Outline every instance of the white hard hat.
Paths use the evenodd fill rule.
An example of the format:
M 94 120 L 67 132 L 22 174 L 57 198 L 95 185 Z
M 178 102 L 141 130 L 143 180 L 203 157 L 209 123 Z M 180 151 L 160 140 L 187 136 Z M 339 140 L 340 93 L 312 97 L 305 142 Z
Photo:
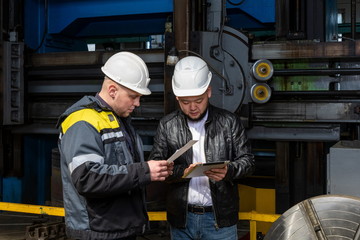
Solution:
M 143 95 L 148 95 L 152 93 L 148 88 L 149 81 L 150 81 L 148 69 L 144 61 L 140 57 L 135 54 L 128 52 L 123 51 L 115 54 L 109 58 L 101 69 L 104 74 L 111 79 L 119 84 L 132 90 Z
M 174 94 L 179 97 L 188 96 L 198 96 L 203 94 L 207 89 L 210 83 L 212 77 L 212 73 L 210 72 L 208 67 L 205 61 L 198 57 L 193 56 L 189 56 L 182 59 L 177 63 L 175 67 L 174 72 L 172 79 L 172 86 Z

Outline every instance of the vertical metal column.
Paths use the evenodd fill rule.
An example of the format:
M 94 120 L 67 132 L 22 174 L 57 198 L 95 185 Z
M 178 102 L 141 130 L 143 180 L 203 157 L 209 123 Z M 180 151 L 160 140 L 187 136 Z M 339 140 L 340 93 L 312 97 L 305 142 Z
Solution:
M 282 213 L 289 209 L 290 205 L 290 169 L 289 142 L 276 142 L 276 158 L 275 165 L 276 163 L 275 172 L 275 176 L 276 180 L 275 184 L 276 192 L 276 213 Z
M 301 141 L 290 142 L 290 179 L 290 206 L 291 206 L 305 199 L 306 193 L 305 179 L 306 173 L 306 161 L 305 157 L 306 157 L 305 153 L 306 143 Z
M 4 10 L 3 4 L 3 0 L 0 0 L 0 32 L 1 30 L 0 34 L 1 32 L 0 37 L 0 45 L 3 40 L 3 35 L 2 37 L 3 33 L 2 35 L 3 31 L 3 15 L 4 17 L 3 12 L 3 8 Z
M 317 1 L 309 0 L 276 0 L 276 38 L 299 39 L 314 40 L 323 42 L 324 41 L 337 41 L 337 15 L 336 0 L 321 0 Z
M 191 21 L 191 16 L 190 1 L 188 0 L 174 0 L 174 25 L 175 43 L 175 47 L 179 50 L 188 50 L 189 48 L 189 41 Z
M 326 179 L 326 158 L 324 146 L 324 142 L 307 142 L 306 148 L 306 177 L 305 181 L 306 193 L 305 198 L 308 198 L 323 194 L 325 193 Z
M 306 36 L 308 40 L 320 41 L 321 42 L 325 41 L 325 32 L 324 28 L 325 24 L 325 19 L 324 15 L 326 14 L 325 12 L 325 8 L 324 4 L 326 4 L 322 1 L 319 1 L 307 0 L 306 5 Z
M 165 50 L 164 85 L 164 113 L 166 114 L 176 109 L 176 102 L 174 94 L 172 92 L 172 88 L 171 81 L 174 68 L 173 66 L 166 66 L 166 59 L 172 46 L 175 46 L 177 50 L 189 50 L 189 41 L 191 21 L 191 17 L 190 0 L 173 0 L 173 20 L 174 24 L 173 28 L 175 32 L 171 34 L 167 33 L 166 38 Z
M 2 178 L 4 171 L 4 158 L 3 139 L 3 128 L 1 123 L 0 126 L 0 200 L 2 200 L 3 188 L 3 178 Z M 0 46 L 3 44 L 2 43 L 3 39 L 2 35 L 3 29 L 3 0 L 0 0 Z M 0 101 L 0 112 L 2 115 L 2 107 L 1 98 Z M 3 59 L 0 57 L 0 65 L 1 67 L 3 64 Z M 2 54 L 2 53 L 1 46 L 0 48 L 0 56 L 3 55 Z M 1 89 L 1 83 L 0 86 L 0 94 L 2 90 Z M 1 78 L 0 80 L 1 82 Z M 1 118 L 0 120 L 1 122 Z
M 306 17 L 306 11 L 305 7 L 306 3 L 305 0 L 276 0 L 276 36 L 281 38 L 285 37 L 289 39 L 304 39 L 306 31 L 305 27 Z
M 351 37 L 354 41 L 356 38 L 356 0 L 351 0 Z
M 288 22 L 290 12 L 286 10 L 289 9 L 289 2 L 286 0 L 276 0 L 275 5 L 275 25 L 276 37 L 279 38 L 284 38 L 287 36 L 289 29 L 289 20 Z
M 325 24 L 324 22 L 325 30 L 325 41 L 328 42 L 337 42 L 338 40 L 338 30 L 337 17 L 338 13 L 337 4 L 337 0 L 323 0 L 325 1 L 324 5 L 325 13 L 324 12 L 325 18 Z
M 12 125 L 23 124 L 24 120 L 24 91 L 23 68 L 23 50 L 24 46 L 23 43 L 13 42 L 7 42 L 3 41 L 2 46 L 2 53 L 0 57 L 2 60 L 0 68 L 1 68 L 0 81 L 1 84 L 0 91 L 2 97 L 1 102 L 2 110 L 2 114 L 1 125 Z

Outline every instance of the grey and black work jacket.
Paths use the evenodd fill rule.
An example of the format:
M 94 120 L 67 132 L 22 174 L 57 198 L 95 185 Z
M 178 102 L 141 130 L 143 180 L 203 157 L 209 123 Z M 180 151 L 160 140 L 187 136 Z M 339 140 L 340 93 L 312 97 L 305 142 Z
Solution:
M 146 184 L 150 183 L 150 171 L 148 165 L 143 158 L 142 141 L 128 122 L 127 129 L 134 137 L 133 152 L 129 147 L 124 136 L 123 126 L 115 113 L 101 105 L 100 101 L 96 98 L 91 96 L 85 96 L 62 114 L 59 119 L 60 133 L 58 146 L 61 154 L 61 170 L 63 189 L 66 230 L 68 237 L 79 239 L 115 239 L 143 233 L 148 225 L 148 218 L 146 210 L 144 189 Z
M 239 202 L 238 186 L 234 180 L 250 175 L 254 171 L 255 161 L 243 126 L 239 117 L 232 113 L 215 107 L 210 105 L 208 109 L 208 118 L 205 124 L 205 143 L 204 143 L 206 162 L 225 161 L 230 161 L 227 173 L 224 179 L 220 181 L 209 180 L 216 223 L 218 227 L 225 227 L 234 225 L 238 222 Z M 184 171 L 192 162 L 192 149 L 190 149 L 174 161 L 174 173 L 166 180 L 170 185 L 167 190 L 166 201 L 167 218 L 169 222 L 173 227 L 182 228 L 186 227 L 187 200 L 190 180 L 187 178 L 182 178 Z M 193 138 L 187 123 L 186 117 L 179 109 L 161 119 L 156 134 L 152 151 L 149 158 L 159 160 L 167 158 Z

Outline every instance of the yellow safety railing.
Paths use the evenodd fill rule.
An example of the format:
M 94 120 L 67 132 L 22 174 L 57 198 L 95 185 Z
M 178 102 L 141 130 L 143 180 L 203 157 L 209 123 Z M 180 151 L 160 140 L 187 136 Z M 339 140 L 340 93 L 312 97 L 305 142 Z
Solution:
M 41 214 L 55 216 L 64 216 L 65 212 L 64 208 L 58 207 L 46 206 L 36 205 L 22 204 L 16 203 L 0 202 L 0 211 L 21 212 L 26 213 L 37 214 Z M 257 222 L 268 222 L 272 223 L 276 221 L 280 215 L 274 214 L 263 214 L 252 211 L 250 212 L 239 212 L 239 220 L 246 220 L 250 221 L 250 240 L 256 240 L 257 229 Z M 152 221 L 166 221 L 166 212 L 160 211 L 162 212 L 148 212 L 149 220 Z

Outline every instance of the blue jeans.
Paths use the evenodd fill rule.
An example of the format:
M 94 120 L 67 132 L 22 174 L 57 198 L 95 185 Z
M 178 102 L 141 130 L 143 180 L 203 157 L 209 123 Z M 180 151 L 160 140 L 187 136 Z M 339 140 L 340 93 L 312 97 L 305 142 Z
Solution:
M 174 240 L 238 240 L 237 233 L 237 225 L 229 226 L 231 227 L 215 228 L 215 220 L 213 212 L 206 212 L 203 214 L 197 214 L 189 212 L 187 214 L 187 221 L 185 229 L 171 227 L 171 239 Z

